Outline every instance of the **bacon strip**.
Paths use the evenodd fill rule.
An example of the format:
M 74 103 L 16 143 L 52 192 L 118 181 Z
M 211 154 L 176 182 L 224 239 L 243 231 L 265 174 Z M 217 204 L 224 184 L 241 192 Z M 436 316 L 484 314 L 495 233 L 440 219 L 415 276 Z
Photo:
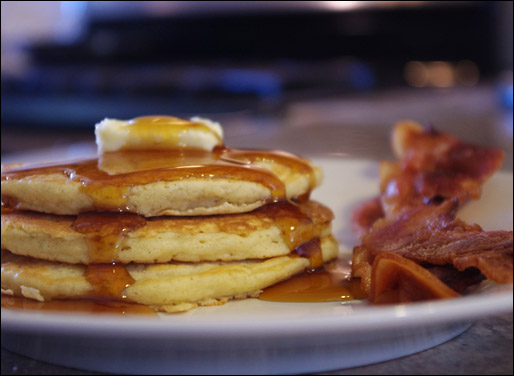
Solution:
M 371 229 L 374 223 L 385 216 L 379 196 L 377 198 L 367 201 L 360 205 L 353 211 L 351 220 L 352 226 L 353 231 L 360 237 L 362 237 L 368 233 Z
M 353 213 L 352 220 L 354 228 L 361 236 L 362 244 L 354 249 L 352 267 L 352 276 L 361 278 L 361 288 L 369 294 L 370 302 L 399 301 L 409 301 L 450 296 L 441 283 L 456 294 L 465 290 L 467 286 L 478 283 L 485 277 L 497 283 L 510 283 L 513 278 L 513 242 L 512 231 L 483 231 L 480 226 L 468 224 L 455 218 L 457 211 L 464 202 L 480 196 L 482 183 L 502 165 L 504 156 L 502 151 L 464 143 L 454 137 L 429 128 L 425 129 L 414 123 L 401 123 L 395 127 L 392 137 L 392 144 L 395 154 L 400 160 L 396 162 L 382 162 L 380 167 L 381 195 L 359 206 Z M 385 291 L 396 292 L 383 295 Z
M 457 198 L 460 206 L 471 199 L 476 199 L 480 197 L 482 184 L 503 164 L 504 152 L 498 149 L 481 147 L 461 141 L 457 138 L 448 134 L 439 132 L 430 127 L 424 128 L 418 124 L 409 122 L 404 122 L 396 125 L 392 135 L 392 142 L 394 153 L 400 159 L 396 163 L 384 162 L 380 165 L 381 187 L 381 199 L 383 208 L 386 215 L 396 215 L 407 208 L 434 202 L 441 202 L 447 199 Z
M 477 267 L 489 279 L 498 283 L 505 283 L 512 282 L 513 254 L 513 231 L 495 231 L 485 232 L 477 225 L 469 225 L 455 217 L 457 205 L 456 199 L 437 206 L 425 206 L 413 208 L 394 218 L 385 218 L 376 222 L 371 232 L 362 239 L 362 247 L 366 249 L 369 258 L 367 262 L 372 263 L 375 256 L 384 252 L 391 253 L 407 258 L 417 263 L 428 263 L 432 265 L 442 265 L 451 264 L 458 270 L 464 270 L 470 267 Z M 359 259 L 354 259 L 358 268 Z M 362 249 L 357 253 L 362 255 Z
M 453 298 L 459 296 L 459 294 L 440 281 L 436 276 L 417 264 L 407 259 L 393 253 L 381 252 L 374 260 L 371 273 L 372 274 L 369 298 L 369 301 L 375 304 L 420 301 L 420 300 Z

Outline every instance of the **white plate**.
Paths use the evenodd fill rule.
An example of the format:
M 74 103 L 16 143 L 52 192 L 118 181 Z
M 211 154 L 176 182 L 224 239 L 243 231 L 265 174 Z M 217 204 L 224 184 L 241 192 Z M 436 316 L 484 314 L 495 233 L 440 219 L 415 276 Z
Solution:
M 402 305 L 375 307 L 362 304 L 320 303 L 275 303 L 253 299 L 231 302 L 223 306 L 201 308 L 182 314 L 161 315 L 157 318 L 25 312 L 2 310 L 2 346 L 12 351 L 37 359 L 65 366 L 103 372 L 170 374 L 222 374 L 307 373 L 354 367 L 404 356 L 435 346 L 456 336 L 468 328 L 472 320 L 488 315 L 512 311 L 513 302 L 512 285 L 502 286 L 489 285 L 484 291 L 459 299 Z M 350 229 L 350 214 L 356 204 L 378 193 L 377 162 L 332 158 L 314 159 L 325 171 L 325 183 L 313 193 L 313 198 L 330 206 L 335 213 L 334 232 L 341 244 L 341 252 L 350 252 L 356 240 Z M 486 230 L 499 229 L 513 230 L 513 174 L 499 171 L 484 187 L 482 199 L 468 204 L 460 213 L 463 219 L 481 224 Z

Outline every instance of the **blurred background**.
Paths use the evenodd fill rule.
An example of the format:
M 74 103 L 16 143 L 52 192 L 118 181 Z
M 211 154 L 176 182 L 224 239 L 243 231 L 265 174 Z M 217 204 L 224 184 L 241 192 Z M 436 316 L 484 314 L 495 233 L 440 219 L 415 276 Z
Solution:
M 368 158 L 389 157 L 388 135 L 394 122 L 408 118 L 455 134 L 468 141 L 503 148 L 507 153 L 505 168 L 512 169 L 512 2 L 490 1 L 195 1 L 1 1 L 1 141 L 2 161 L 51 155 L 72 156 L 94 152 L 94 124 L 106 117 L 123 119 L 152 114 L 164 114 L 186 117 L 201 115 L 221 122 L 225 129 L 227 145 L 237 147 L 278 148 L 309 155 L 324 153 Z

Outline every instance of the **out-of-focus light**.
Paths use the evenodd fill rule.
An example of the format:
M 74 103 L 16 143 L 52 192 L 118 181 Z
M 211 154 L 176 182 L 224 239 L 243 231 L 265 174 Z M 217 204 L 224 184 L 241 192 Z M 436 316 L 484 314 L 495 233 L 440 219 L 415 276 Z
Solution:
M 408 7 L 415 7 L 423 5 L 430 2 L 424 1 L 310 1 L 306 3 L 311 3 L 316 6 L 324 8 L 330 10 L 338 11 L 353 10 L 363 8 L 373 8 L 371 7 L 379 8 Z M 298 3 L 303 3 L 301 2 L 295 2 Z
M 406 64 L 404 71 L 404 78 L 408 84 L 414 87 L 423 87 L 427 85 L 428 81 L 428 71 L 427 67 L 424 63 L 417 61 L 411 61 Z
M 410 86 L 417 87 L 436 87 L 443 88 L 452 87 L 456 85 L 469 86 L 473 86 L 477 84 L 480 76 L 478 67 L 474 62 L 467 60 L 463 60 L 455 64 L 455 63 L 444 61 L 431 61 L 427 62 L 415 61 L 411 61 L 406 64 L 404 68 L 404 79 Z
M 454 86 L 455 82 L 455 71 L 451 64 L 447 62 L 443 61 L 434 61 L 429 63 L 428 64 L 428 68 L 429 82 L 431 86 L 438 87 L 449 87 Z
M 457 63 L 456 70 L 457 83 L 467 86 L 472 86 L 476 85 L 479 80 L 479 75 L 480 77 L 478 66 L 473 62 L 469 60 L 463 60 Z
M 348 80 L 352 87 L 361 90 L 367 90 L 372 89 L 375 85 L 375 76 L 373 70 L 366 64 L 357 61 L 353 63 L 348 66 Z
M 245 93 L 271 97 L 277 97 L 281 95 L 282 91 L 282 83 L 279 76 L 271 72 L 255 69 L 227 69 L 219 73 L 218 83 L 219 87 L 229 92 L 236 93 Z
M 321 1 L 320 0 L 319 5 L 325 8 L 335 10 L 346 10 L 355 9 L 360 7 L 366 2 L 360 1 Z

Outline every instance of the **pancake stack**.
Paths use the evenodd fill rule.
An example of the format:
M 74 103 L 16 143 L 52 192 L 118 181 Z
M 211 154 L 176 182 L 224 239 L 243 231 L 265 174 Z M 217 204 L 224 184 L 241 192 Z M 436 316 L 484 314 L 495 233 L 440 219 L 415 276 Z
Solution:
M 231 299 L 258 297 L 263 289 L 337 257 L 338 245 L 331 233 L 332 212 L 322 204 L 309 200 L 310 191 L 321 183 L 321 171 L 305 159 L 280 151 L 259 151 L 231 149 L 223 145 L 221 128 L 215 123 L 202 119 L 185 120 L 162 116 L 137 118 L 127 122 L 106 119 L 97 125 L 96 131 L 99 153 L 97 158 L 47 165 L 2 168 L 2 293 L 42 301 L 61 299 L 87 299 L 138 303 L 162 312 L 182 312 L 199 306 L 223 304 Z

